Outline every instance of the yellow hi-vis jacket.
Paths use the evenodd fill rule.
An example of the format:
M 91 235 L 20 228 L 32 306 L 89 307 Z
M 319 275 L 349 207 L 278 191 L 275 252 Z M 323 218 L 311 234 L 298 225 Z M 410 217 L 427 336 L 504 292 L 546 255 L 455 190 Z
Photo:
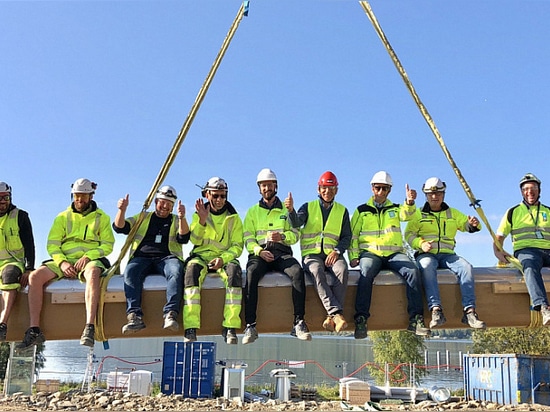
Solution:
M 299 231 L 291 226 L 288 216 L 288 212 L 277 197 L 272 208 L 268 209 L 262 201 L 258 202 L 248 210 L 243 223 L 245 245 L 248 252 L 257 256 L 267 245 L 266 239 L 268 231 L 276 231 L 280 232 L 286 237 L 281 243 L 287 254 L 293 254 L 290 246 L 298 242 L 299 238 Z
M 195 211 L 190 228 L 190 239 L 194 246 L 191 255 L 199 255 L 206 263 L 214 259 L 219 257 L 223 260 L 224 264 L 228 263 L 239 258 L 242 253 L 244 244 L 243 237 L 243 227 L 241 219 L 231 204 L 227 201 L 227 209 L 222 213 L 217 215 L 211 212 L 207 218 L 205 226 L 201 225 L 199 216 Z
M 14 263 L 16 262 L 22 264 L 21 269 L 24 269 L 24 265 L 25 253 L 23 245 L 20 238 L 18 219 L 19 209 L 13 208 L 11 211 L 0 219 L 0 266 L 10 263 Z
M 431 211 L 427 202 L 421 210 L 417 210 L 414 216 L 408 223 L 405 230 L 405 238 L 412 249 L 422 252 L 422 242 L 427 241 L 432 241 L 432 248 L 429 253 L 436 254 L 442 253 L 455 254 L 454 250 L 456 243 L 455 239 L 457 231 L 468 232 L 475 232 L 481 230 L 481 223 L 475 228 L 468 223 L 468 216 L 457 210 L 449 207 L 446 203 L 442 203 L 442 210 L 437 212 Z
M 352 239 L 348 255 L 351 260 L 358 259 L 362 251 L 367 251 L 376 255 L 384 257 L 403 251 L 403 240 L 400 225 L 401 221 L 407 221 L 411 219 L 416 209 L 415 205 L 407 205 L 406 202 L 402 205 L 392 203 L 389 199 L 385 203 L 379 210 L 374 204 L 374 197 L 371 197 L 367 203 L 359 206 L 355 211 L 351 220 Z
M 172 214 L 172 220 L 169 232 L 168 244 L 169 252 L 183 261 L 183 249 L 181 244 L 176 241 L 179 224 L 179 220 L 178 215 Z M 130 259 L 131 259 L 146 235 L 153 212 L 148 212 L 136 233 L 131 246 L 130 253 Z M 139 216 L 139 214 L 125 220 L 130 226 L 130 230 L 137 220 Z
M 509 209 L 503 217 L 497 230 L 497 234 L 505 237 L 510 233 L 512 237 L 513 247 L 514 251 L 520 250 L 529 247 L 544 249 L 550 249 L 550 208 L 540 203 L 538 205 L 529 207 L 523 202 Z
M 323 252 L 327 255 L 331 253 L 337 245 L 340 238 L 342 225 L 346 209 L 341 203 L 334 202 L 330 211 L 325 227 L 323 229 L 323 217 L 319 200 L 315 200 L 308 203 L 308 216 L 307 221 L 300 233 L 300 243 L 302 256 L 321 253 L 321 247 L 323 248 Z
M 92 200 L 92 210 L 84 214 L 75 212 L 71 204 L 65 211 L 57 215 L 49 232 L 47 243 L 47 251 L 58 267 L 63 261 L 67 261 L 72 264 L 85 255 L 91 260 L 95 260 L 107 256 L 112 252 L 114 244 L 114 237 L 110 222 L 109 216 L 102 210 L 98 208 L 96 203 Z

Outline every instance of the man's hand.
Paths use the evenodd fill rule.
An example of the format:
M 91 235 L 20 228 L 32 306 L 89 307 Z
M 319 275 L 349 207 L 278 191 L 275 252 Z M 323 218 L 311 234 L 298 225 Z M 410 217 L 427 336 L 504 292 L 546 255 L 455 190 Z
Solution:
M 325 264 L 327 267 L 331 267 L 335 264 L 338 259 L 340 255 L 340 254 L 333 250 L 326 258 L 325 260 Z
M 469 224 L 473 227 L 478 227 L 479 223 L 479 220 L 474 216 L 468 216 L 468 220 Z
M 218 257 L 219 258 L 212 259 L 208 264 L 208 268 L 211 270 L 216 270 L 220 269 L 223 265 L 224 263 L 222 258 Z
M 359 259 L 355 258 L 357 259 L 352 259 L 350 262 L 350 266 L 353 268 L 358 266 L 359 262 Z
M 21 286 L 21 288 L 25 288 L 28 284 L 28 278 L 30 274 L 31 271 L 30 270 L 26 270 L 22 275 L 19 282 Z
M 181 200 L 178 200 L 177 210 L 177 214 L 180 219 L 184 219 L 185 217 L 186 210 L 185 205 L 181 203 Z
M 127 208 L 129 204 L 129 194 L 126 194 L 125 198 L 120 198 L 117 204 L 117 208 L 123 212 L 126 212 Z
M 413 205 L 417 196 L 417 194 L 416 190 L 410 188 L 408 184 L 408 182 L 405 186 L 406 192 L 406 203 L 409 205 Z
M 197 199 L 197 200 L 195 204 L 195 208 L 198 215 L 200 224 L 204 226 L 210 210 L 210 205 L 205 206 L 204 202 L 202 198 Z
M 292 212 L 294 209 L 294 204 L 292 194 L 291 192 L 288 192 L 288 196 L 285 198 L 284 203 L 285 206 L 288 211 L 288 212 Z
M 92 260 L 85 256 L 83 256 L 74 264 L 74 268 L 75 268 L 77 273 L 78 273 L 85 269 L 86 265 Z
M 65 277 L 70 278 L 76 278 L 76 277 L 78 273 L 73 265 L 66 261 L 65 261 L 61 263 L 60 268 L 63 273 Z
M 432 245 L 433 241 L 423 241 L 421 244 L 421 248 L 423 252 L 427 253 L 432 250 L 433 246 Z
M 271 262 L 274 260 L 274 256 L 273 255 L 270 251 L 262 250 L 259 255 L 263 260 L 267 262 Z

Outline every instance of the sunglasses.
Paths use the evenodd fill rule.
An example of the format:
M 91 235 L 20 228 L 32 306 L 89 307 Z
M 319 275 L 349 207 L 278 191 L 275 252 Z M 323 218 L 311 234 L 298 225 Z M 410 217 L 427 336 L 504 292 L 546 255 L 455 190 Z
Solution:
M 228 196 L 225 194 L 211 194 L 212 198 L 215 199 L 222 198 L 220 199 L 224 199 Z
M 390 187 L 388 186 L 373 186 L 373 189 L 377 191 L 382 191 L 386 192 L 390 190 Z
M 10 201 L 9 200 L 11 199 L 11 196 L 9 195 L 0 195 L 0 200 Z

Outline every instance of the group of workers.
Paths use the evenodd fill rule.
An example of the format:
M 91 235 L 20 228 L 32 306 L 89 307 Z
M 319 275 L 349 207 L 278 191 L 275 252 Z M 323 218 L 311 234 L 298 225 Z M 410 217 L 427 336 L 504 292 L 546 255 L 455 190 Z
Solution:
M 248 210 L 243 222 L 228 198 L 228 186 L 224 179 L 212 176 L 202 188 L 190 226 L 186 219 L 186 207 L 178 200 L 175 188 L 167 185 L 158 188 L 154 211 L 126 218 L 130 195 L 118 200 L 118 210 L 112 225 L 109 217 L 93 200 L 97 184 L 85 178 L 77 179 L 71 187 L 72 201 L 68 208 L 56 216 L 48 236 L 47 249 L 50 258 L 35 269 L 35 249 L 32 228 L 28 213 L 13 204 L 12 187 L 0 181 L 0 287 L 3 305 L 0 314 L 0 341 L 6 341 L 8 320 L 19 289 L 28 285 L 29 327 L 18 347 L 23 348 L 46 341 L 40 325 L 44 288 L 51 281 L 62 278 L 77 279 L 85 283 L 86 322 L 79 344 L 94 347 L 95 324 L 100 292 L 100 277 L 111 266 L 107 257 L 114 249 L 114 232 L 128 235 L 139 221 L 132 241 L 129 260 L 123 272 L 127 322 L 122 328 L 122 334 L 134 333 L 146 328 L 141 302 L 145 277 L 158 272 L 166 278 L 166 303 L 163 308 L 165 330 L 179 331 L 178 319 L 183 318 L 185 343 L 196 341 L 201 324 L 201 287 L 208 273 L 216 273 L 224 282 L 226 290 L 221 334 L 227 344 L 238 344 L 237 330 L 241 329 L 241 311 L 243 303 L 245 325 L 242 343 L 249 344 L 258 339 L 257 314 L 259 281 L 270 271 L 282 272 L 291 279 L 294 317 L 290 334 L 301 340 L 310 341 L 312 337 L 305 320 L 305 276 L 309 276 L 326 312 L 323 329 L 339 332 L 347 328 L 344 307 L 349 271 L 344 255 L 347 250 L 350 267 L 361 269 L 354 306 L 355 339 L 365 339 L 367 335 L 374 279 L 382 269 L 390 269 L 405 280 L 409 332 L 428 337 L 432 328 L 444 325 L 446 321 L 438 287 L 437 268 L 450 269 L 456 276 L 460 286 L 463 311 L 462 322 L 472 328 L 483 329 L 487 326 L 477 315 L 472 264 L 455 253 L 456 231 L 473 233 L 482 229 L 478 218 L 464 214 L 445 203 L 446 184 L 437 177 L 428 178 L 421 188 L 427 199 L 422 208 L 416 205 L 417 192 L 406 184 L 404 204 L 397 204 L 388 199 L 394 185 L 390 174 L 384 171 L 376 172 L 370 182 L 372 195 L 367 202 L 358 206 L 351 217 L 346 207 L 334 200 L 338 191 L 338 178 L 328 170 L 318 180 L 318 198 L 295 209 L 291 192 L 283 201 L 277 196 L 278 180 L 272 169 L 261 169 L 256 179 L 261 199 Z M 506 264 L 511 257 L 501 248 L 505 238 L 511 234 L 515 256 L 521 263 L 533 308 L 541 312 L 544 326 L 550 324 L 550 308 L 541 272 L 542 266 L 550 266 L 550 208 L 540 202 L 540 180 L 529 172 L 520 181 L 522 202 L 506 211 L 497 231 L 494 252 L 498 260 Z M 245 247 L 248 254 L 245 285 L 239 259 Z M 291 246 L 299 242 L 303 263 L 293 257 Z M 428 329 L 424 322 L 424 293 L 431 316 Z M 190 241 L 194 247 L 185 259 L 182 245 Z M 405 234 L 401 230 L 401 222 L 406 222 Z M 413 254 L 406 253 L 405 240 Z

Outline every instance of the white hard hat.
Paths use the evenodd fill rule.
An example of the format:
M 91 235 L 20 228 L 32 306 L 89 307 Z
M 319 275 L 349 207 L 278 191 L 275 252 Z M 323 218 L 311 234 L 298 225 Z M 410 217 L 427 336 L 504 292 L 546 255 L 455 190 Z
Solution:
M 541 182 L 542 181 L 538 178 L 532 173 L 527 173 L 521 178 L 520 183 L 520 189 L 525 183 L 530 182 L 534 182 L 538 184 L 538 185 L 540 189 Z
M 219 177 L 213 177 L 208 180 L 201 193 L 203 197 L 206 196 L 206 192 L 209 190 L 223 190 L 228 191 L 228 186 L 225 180 Z
M 263 181 L 273 181 L 277 182 L 277 178 L 275 174 L 272 170 L 268 168 L 264 168 L 258 173 L 257 178 L 257 183 L 259 183 Z
M 92 182 L 88 179 L 84 178 L 78 178 L 71 186 L 71 192 L 72 194 L 79 193 L 90 194 L 94 194 L 96 189 L 97 185 L 96 183 Z
M 393 186 L 393 182 L 391 177 L 390 174 L 385 171 L 379 171 L 374 174 L 370 182 L 372 186 L 372 184 L 383 184 L 391 186 Z
M 0 181 L 0 192 L 6 192 L 11 194 L 12 189 L 11 188 L 6 182 Z
M 164 199 L 169 201 L 174 202 L 177 200 L 177 194 L 175 188 L 169 185 L 164 185 L 157 190 L 156 197 L 158 199 Z
M 440 179 L 436 177 L 431 177 L 427 179 L 422 188 L 423 193 L 441 192 L 445 192 L 446 188 L 446 184 Z

